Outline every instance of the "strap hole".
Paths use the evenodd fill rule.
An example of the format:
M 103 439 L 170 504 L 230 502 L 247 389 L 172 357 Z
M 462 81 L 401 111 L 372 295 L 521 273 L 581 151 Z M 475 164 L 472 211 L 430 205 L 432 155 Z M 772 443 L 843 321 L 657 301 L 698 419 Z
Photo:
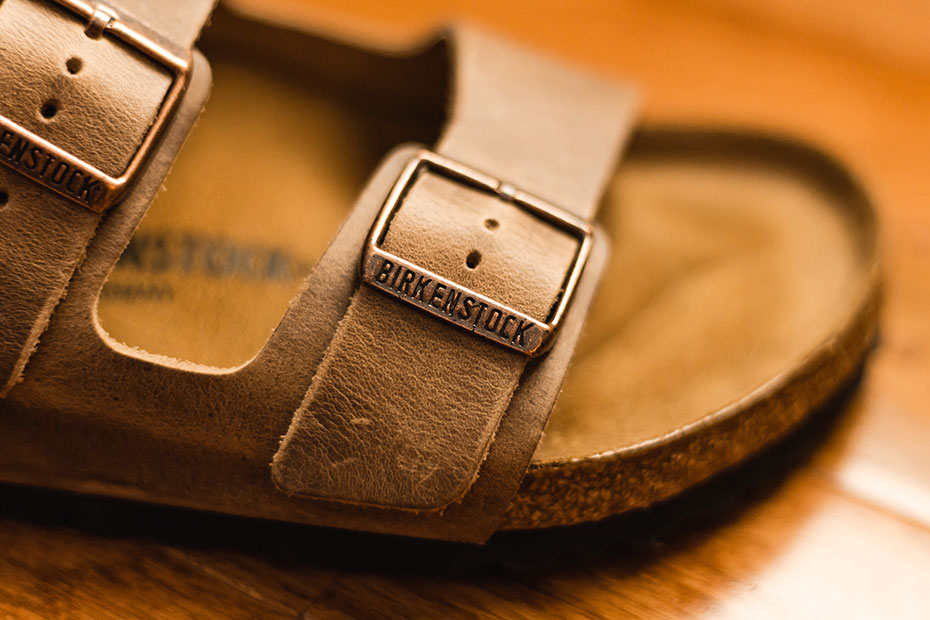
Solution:
M 8 203 L 9 199 L 9 195 L 7 191 L 3 190 L 0 190 L 0 207 L 4 206 Z
M 41 108 L 40 111 L 41 116 L 46 119 L 51 119 L 57 114 L 58 110 L 58 103 L 54 100 L 49 100 L 44 103 Z
M 488 230 L 492 231 L 498 228 L 500 224 L 496 219 L 490 218 L 484 221 L 484 225 Z
M 66 68 L 68 72 L 73 75 L 77 74 L 82 70 L 83 66 L 83 61 L 77 57 L 73 57 L 68 59 L 66 63 Z
M 475 250 L 471 251 L 466 258 L 466 266 L 470 269 L 475 269 L 481 261 L 481 255 L 479 251 Z

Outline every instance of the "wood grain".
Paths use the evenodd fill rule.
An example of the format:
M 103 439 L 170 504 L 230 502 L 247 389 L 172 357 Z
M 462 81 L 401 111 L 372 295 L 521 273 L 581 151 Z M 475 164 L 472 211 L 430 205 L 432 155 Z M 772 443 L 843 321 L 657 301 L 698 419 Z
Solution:
M 0 489 L 0 618 L 326 618 L 410 617 L 605 618 L 926 618 L 930 613 L 930 241 L 930 56 L 926 4 L 912 0 L 866 7 L 838 1 L 773 0 L 760 7 L 730 0 L 593 0 L 571 10 L 555 0 L 473 3 L 355 0 L 324 0 L 315 4 L 287 5 L 344 27 L 365 27 L 393 37 L 420 30 L 447 14 L 458 13 L 556 53 L 642 84 L 649 120 L 709 121 L 760 126 L 808 138 L 841 155 L 864 179 L 880 204 L 889 277 L 882 341 L 858 385 L 783 444 L 738 471 L 658 509 L 563 532 L 501 534 L 483 549 L 285 526 L 8 487 Z

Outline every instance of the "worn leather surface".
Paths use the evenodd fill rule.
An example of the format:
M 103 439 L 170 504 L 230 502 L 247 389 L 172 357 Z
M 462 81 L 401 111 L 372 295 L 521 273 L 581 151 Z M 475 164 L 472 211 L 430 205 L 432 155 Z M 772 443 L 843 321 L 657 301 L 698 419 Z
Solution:
M 6 0 L 0 4 L 0 92 L 4 92 L 0 113 L 114 177 L 122 172 L 144 138 L 172 81 L 169 72 L 108 36 L 93 40 L 84 34 L 84 24 L 72 14 L 54 3 L 35 0 Z M 0 397 L 4 396 L 22 372 L 68 282 L 101 218 L 3 166 L 0 172 L 0 189 L 8 198 L 0 210 L 0 288 L 4 293 L 0 300 Z M 157 20 L 146 2 L 115 3 L 115 8 L 141 9 L 151 30 L 167 24 L 163 37 L 187 48 L 213 7 L 210 0 L 187 1 L 184 13 L 162 13 Z M 66 63 L 77 59 L 80 69 L 73 74 Z M 40 110 L 51 105 L 56 112 L 47 119 Z

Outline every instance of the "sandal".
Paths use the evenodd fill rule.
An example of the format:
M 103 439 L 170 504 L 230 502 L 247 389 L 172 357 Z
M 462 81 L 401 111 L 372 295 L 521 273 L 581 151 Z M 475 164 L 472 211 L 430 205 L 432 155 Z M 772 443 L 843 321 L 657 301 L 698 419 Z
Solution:
M 378 532 L 479 542 L 498 530 L 548 527 L 589 521 L 661 501 L 741 461 L 782 436 L 857 374 L 876 332 L 880 283 L 873 208 L 850 173 L 829 157 L 794 140 L 745 131 L 635 125 L 636 96 L 630 88 L 539 56 L 470 27 L 459 26 L 403 49 L 223 6 L 198 43 L 213 63 L 191 47 L 213 7 L 210 0 L 163 3 L 123 0 L 95 7 L 73 0 L 7 0 L 0 5 L 0 85 L 6 94 L 0 116 L 0 480 L 271 519 Z

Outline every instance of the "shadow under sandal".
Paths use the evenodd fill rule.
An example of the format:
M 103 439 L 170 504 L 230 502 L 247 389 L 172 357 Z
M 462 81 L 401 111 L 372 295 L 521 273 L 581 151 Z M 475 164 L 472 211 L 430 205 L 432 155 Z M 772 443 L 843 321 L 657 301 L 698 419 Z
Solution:
M 0 480 L 293 522 L 480 543 L 497 530 L 550 527 L 594 520 L 663 500 L 743 460 L 788 432 L 856 373 L 875 334 L 880 283 L 873 209 L 853 178 L 828 156 L 795 141 L 751 132 L 635 124 L 636 98 L 632 88 L 532 53 L 472 27 L 456 26 L 403 48 L 223 6 L 200 42 L 213 63 L 191 47 L 214 4 L 207 0 L 171 4 L 118 0 L 91 13 L 81 3 L 7 0 L 0 5 L 0 198 Z

